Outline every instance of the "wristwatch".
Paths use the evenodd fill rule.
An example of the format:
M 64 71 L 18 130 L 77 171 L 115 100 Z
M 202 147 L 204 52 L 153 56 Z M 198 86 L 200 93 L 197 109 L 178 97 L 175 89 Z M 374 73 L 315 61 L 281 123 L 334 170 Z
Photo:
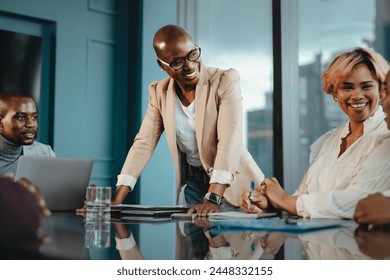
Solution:
M 222 201 L 222 197 L 213 192 L 208 192 L 204 197 L 204 199 L 206 199 L 211 202 L 215 204 L 220 205 Z

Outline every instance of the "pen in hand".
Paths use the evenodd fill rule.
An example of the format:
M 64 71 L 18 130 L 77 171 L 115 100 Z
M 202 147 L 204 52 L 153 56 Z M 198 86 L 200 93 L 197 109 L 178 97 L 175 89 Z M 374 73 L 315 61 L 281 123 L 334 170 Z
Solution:
M 248 199 L 248 209 L 251 207 L 252 203 L 253 203 L 251 199 L 252 197 L 252 191 L 254 191 L 255 187 L 255 185 L 253 181 L 251 181 L 251 183 L 250 187 L 251 191 L 249 192 Z

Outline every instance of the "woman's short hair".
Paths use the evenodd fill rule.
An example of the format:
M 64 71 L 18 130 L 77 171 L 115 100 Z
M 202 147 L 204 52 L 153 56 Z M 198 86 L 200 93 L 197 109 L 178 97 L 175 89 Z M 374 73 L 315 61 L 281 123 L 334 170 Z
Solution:
M 323 73 L 322 76 L 323 87 L 323 91 L 328 94 L 335 94 L 341 85 L 351 73 L 357 65 L 361 64 L 366 65 L 369 70 L 374 78 L 378 81 L 380 87 L 382 83 L 383 83 L 386 75 L 389 70 L 389 65 L 387 61 L 378 53 L 372 50 L 367 49 L 363 48 L 355 48 L 354 50 L 347 52 L 341 53 L 334 59 Z

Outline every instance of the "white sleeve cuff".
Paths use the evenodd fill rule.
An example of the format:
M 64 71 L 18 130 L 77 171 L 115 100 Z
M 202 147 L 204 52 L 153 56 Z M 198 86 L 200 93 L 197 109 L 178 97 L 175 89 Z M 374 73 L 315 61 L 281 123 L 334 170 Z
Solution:
M 386 197 L 390 197 L 390 190 L 385 190 L 387 191 L 383 191 L 382 194 L 383 195 Z
M 136 243 L 131 233 L 130 236 L 127 238 L 120 239 L 120 238 L 115 237 L 116 243 L 116 249 L 120 251 L 124 251 L 129 250 L 136 246 Z
M 130 175 L 125 174 L 121 174 L 117 176 L 117 182 L 116 186 L 120 186 L 121 185 L 130 187 L 131 190 L 133 190 L 135 185 L 137 181 L 138 180 L 134 177 Z
M 212 173 L 210 180 L 210 185 L 211 183 L 226 184 L 231 185 L 235 180 L 236 179 L 234 175 L 231 173 L 227 171 L 221 170 L 213 170 Z
M 300 195 L 297 200 L 296 203 L 296 209 L 297 215 L 302 217 L 305 218 L 310 218 L 310 214 L 308 210 L 306 208 L 303 201 L 302 195 Z

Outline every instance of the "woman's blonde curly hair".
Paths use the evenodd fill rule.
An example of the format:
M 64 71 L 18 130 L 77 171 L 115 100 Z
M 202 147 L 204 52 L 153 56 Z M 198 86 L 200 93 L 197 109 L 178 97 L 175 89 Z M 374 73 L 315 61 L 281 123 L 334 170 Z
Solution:
M 378 81 L 380 88 L 384 80 L 386 75 L 389 70 L 389 63 L 378 53 L 372 50 L 367 49 L 363 48 L 355 48 L 354 50 L 347 52 L 342 53 L 336 57 L 322 74 L 323 91 L 328 94 L 334 95 L 356 66 L 361 64 L 366 65 L 369 70 L 374 78 Z

